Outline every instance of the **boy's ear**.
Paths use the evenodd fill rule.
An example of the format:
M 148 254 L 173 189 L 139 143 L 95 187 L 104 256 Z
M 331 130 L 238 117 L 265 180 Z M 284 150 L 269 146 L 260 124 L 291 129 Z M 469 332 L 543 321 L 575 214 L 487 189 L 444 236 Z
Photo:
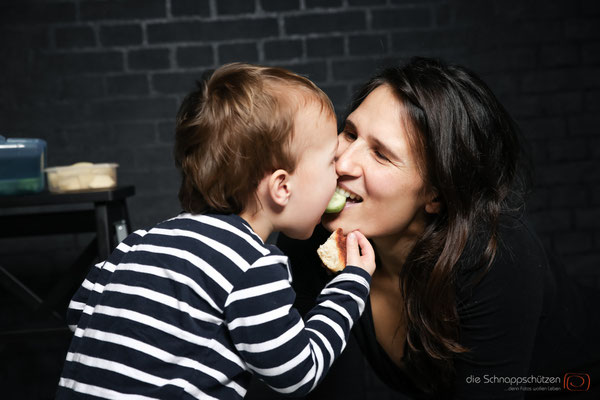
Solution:
M 273 202 L 279 206 L 284 207 L 288 203 L 291 193 L 291 187 L 290 174 L 286 171 L 282 169 L 278 169 L 271 174 L 268 178 L 268 192 L 270 197 Z

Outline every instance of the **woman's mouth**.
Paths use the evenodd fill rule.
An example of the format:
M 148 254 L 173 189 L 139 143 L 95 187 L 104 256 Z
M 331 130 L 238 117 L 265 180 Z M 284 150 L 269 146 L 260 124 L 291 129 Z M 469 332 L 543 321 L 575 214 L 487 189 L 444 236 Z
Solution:
M 342 188 L 337 186 L 335 192 L 347 198 L 346 199 L 347 203 L 359 203 L 363 201 L 362 197 L 354 193 Z

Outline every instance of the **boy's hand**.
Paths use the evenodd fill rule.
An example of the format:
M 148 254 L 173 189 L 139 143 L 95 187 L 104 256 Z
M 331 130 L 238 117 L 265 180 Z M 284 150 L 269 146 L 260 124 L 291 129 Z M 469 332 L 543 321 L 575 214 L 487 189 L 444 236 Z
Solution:
M 372 246 L 368 240 L 363 234 L 357 230 L 348 234 L 346 241 L 347 253 L 346 257 L 347 265 L 351 265 L 359 267 L 365 270 L 372 276 L 376 268 L 374 251 Z

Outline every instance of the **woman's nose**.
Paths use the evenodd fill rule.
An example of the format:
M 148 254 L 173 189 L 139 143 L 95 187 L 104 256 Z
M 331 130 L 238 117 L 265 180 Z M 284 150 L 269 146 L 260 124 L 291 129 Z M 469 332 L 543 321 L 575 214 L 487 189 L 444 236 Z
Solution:
M 357 158 L 357 147 L 354 142 L 352 143 L 346 143 L 344 144 L 340 143 L 338 147 L 338 151 L 336 163 L 335 165 L 338 176 L 351 176 L 355 177 L 360 175 L 360 165 Z

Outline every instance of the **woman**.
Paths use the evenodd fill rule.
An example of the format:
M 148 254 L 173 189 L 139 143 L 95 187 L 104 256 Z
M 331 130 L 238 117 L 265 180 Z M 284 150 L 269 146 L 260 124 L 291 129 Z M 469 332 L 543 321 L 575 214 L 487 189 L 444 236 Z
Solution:
M 486 85 L 467 69 L 419 57 L 405 65 L 384 70 L 365 85 L 352 104 L 338 139 L 337 170 L 338 186 L 354 196 L 340 213 L 323 217 L 323 224 L 329 232 L 340 226 L 346 233 L 357 228 L 373 241 L 379 262 L 373 278 L 369 306 L 353 331 L 363 353 L 381 380 L 391 387 L 413 398 L 519 398 L 539 393 L 544 396 L 576 394 L 581 400 L 582 392 L 600 387 L 600 362 L 598 297 L 573 286 L 553 258 L 547 256 L 538 239 L 521 215 L 526 182 L 516 125 Z M 282 237 L 278 245 L 291 256 L 300 306 L 310 304 L 322 283 L 316 283 L 315 258 L 305 257 L 315 251 L 309 245 Z M 343 382 L 324 382 L 336 386 Z M 593 385 L 588 390 L 589 376 Z

